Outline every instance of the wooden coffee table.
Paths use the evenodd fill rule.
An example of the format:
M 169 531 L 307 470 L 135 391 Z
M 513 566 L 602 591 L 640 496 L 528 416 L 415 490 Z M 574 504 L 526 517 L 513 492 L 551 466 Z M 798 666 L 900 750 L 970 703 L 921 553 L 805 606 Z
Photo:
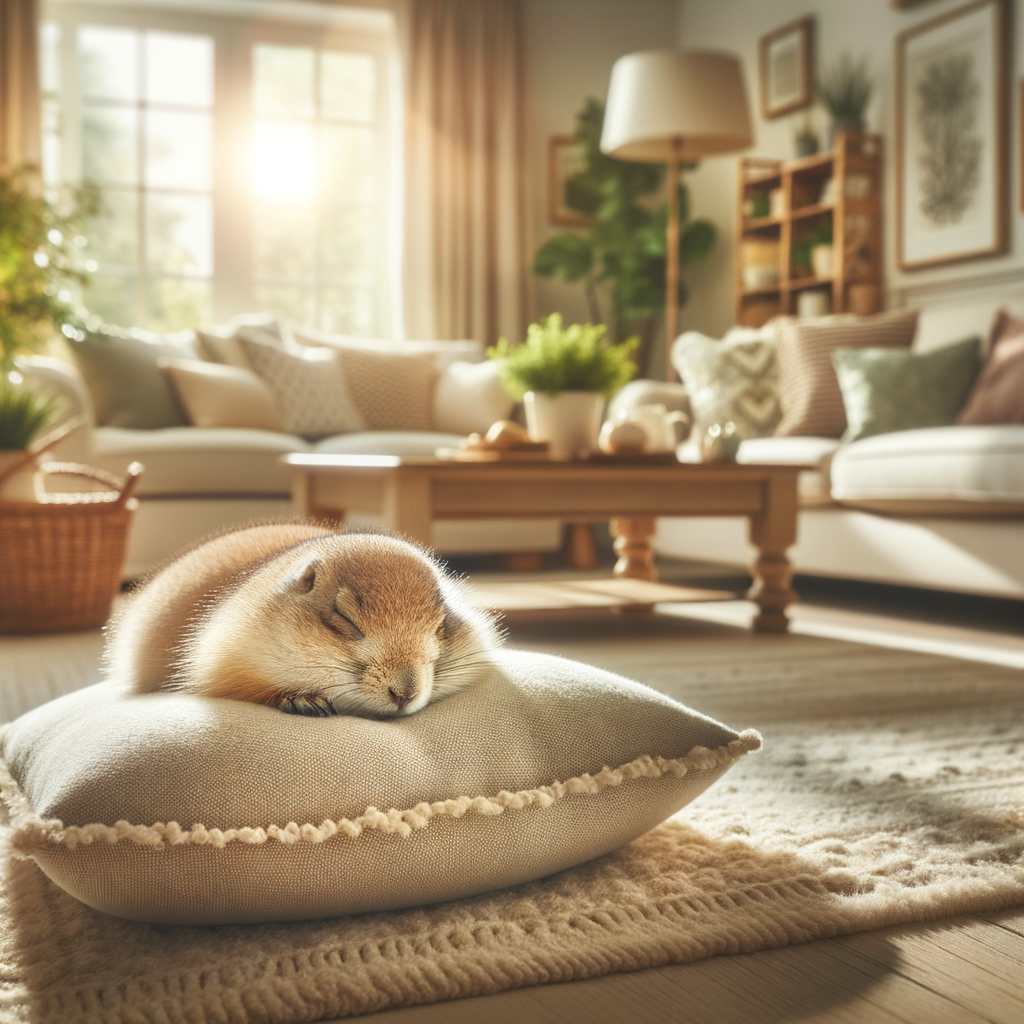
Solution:
M 785 552 L 796 540 L 798 472 L 805 467 L 786 465 L 592 463 L 583 461 L 493 462 L 460 462 L 421 457 L 327 455 L 296 453 L 281 458 L 293 471 L 293 507 L 297 514 L 343 520 L 347 512 L 379 513 L 389 528 L 429 547 L 433 521 L 449 519 L 555 518 L 573 522 L 610 520 L 618 560 L 614 571 L 618 578 L 654 582 L 657 578 L 651 541 L 659 516 L 745 516 L 749 519 L 750 540 L 759 550 L 751 569 L 755 581 L 747 596 L 760 607 L 752 625 L 756 631 L 781 632 L 788 628 L 786 609 L 795 596 L 791 588 L 792 567 Z

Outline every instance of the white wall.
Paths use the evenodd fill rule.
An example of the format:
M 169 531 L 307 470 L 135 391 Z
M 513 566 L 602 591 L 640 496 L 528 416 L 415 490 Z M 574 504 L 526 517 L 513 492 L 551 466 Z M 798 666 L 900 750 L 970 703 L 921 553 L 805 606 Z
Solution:
M 547 170 L 548 141 L 551 135 L 572 133 L 575 115 L 588 96 L 605 98 L 612 65 L 619 56 L 638 50 L 674 45 L 678 29 L 678 0 L 526 0 L 525 66 L 527 95 L 526 119 L 531 215 L 528 227 L 529 259 L 548 236 L 568 229 L 548 223 Z M 581 286 L 568 286 L 531 277 L 531 319 L 558 310 L 571 322 L 589 320 Z
M 886 189 L 883 199 L 886 260 L 885 275 L 889 305 L 917 304 L 947 293 L 1003 285 L 1024 279 L 1024 217 L 1021 213 L 1019 84 L 1024 64 L 1024 0 L 1012 0 L 1013 62 L 1010 77 L 1010 246 L 1006 255 L 913 272 L 901 272 L 895 263 L 894 69 L 895 36 L 903 30 L 963 6 L 966 0 L 940 0 L 903 11 L 892 8 L 886 0 L 705 0 L 680 0 L 678 45 L 685 48 L 721 48 L 738 53 L 744 62 L 757 142 L 749 154 L 791 159 L 793 123 L 787 117 L 768 122 L 760 119 L 757 89 L 757 43 L 761 35 L 812 12 L 816 18 L 818 68 L 832 64 L 845 50 L 870 57 L 876 88 L 868 116 L 868 130 L 881 132 L 885 137 Z M 682 318 L 683 325 L 719 335 L 734 319 L 733 280 L 736 158 L 721 157 L 706 161 L 691 177 L 693 208 L 714 220 L 724 237 L 710 261 L 690 272 L 693 297 Z M 819 130 L 825 128 L 826 118 L 820 110 L 816 114 Z

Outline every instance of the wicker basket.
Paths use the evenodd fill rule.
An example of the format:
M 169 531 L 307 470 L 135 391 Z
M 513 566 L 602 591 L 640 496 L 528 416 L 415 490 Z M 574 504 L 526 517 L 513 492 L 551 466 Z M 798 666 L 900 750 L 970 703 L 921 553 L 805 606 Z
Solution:
M 46 633 L 98 628 L 107 620 L 120 585 L 128 529 L 137 501 L 131 497 L 143 468 L 134 462 L 123 479 L 94 468 L 72 463 L 47 462 L 39 467 L 41 473 L 79 476 L 103 483 L 111 490 L 80 493 L 45 494 L 39 502 L 0 501 L 0 633 Z M 13 465 L 0 478 L 0 482 L 17 468 Z

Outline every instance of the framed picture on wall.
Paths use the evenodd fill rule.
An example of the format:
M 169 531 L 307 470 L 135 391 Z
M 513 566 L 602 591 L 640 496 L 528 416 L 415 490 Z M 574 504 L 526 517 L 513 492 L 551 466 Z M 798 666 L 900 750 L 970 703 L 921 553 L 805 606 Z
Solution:
M 897 251 L 900 268 L 910 270 L 1004 253 L 1008 240 L 1007 186 L 1008 182 L 1007 113 L 1008 85 L 1008 0 L 981 0 L 900 33 L 896 42 L 896 95 Z
M 809 16 L 783 26 L 759 39 L 759 69 L 761 114 L 768 120 L 811 106 L 814 96 L 814 18 Z
M 570 178 L 584 168 L 575 139 L 572 135 L 555 135 L 549 139 L 548 166 L 548 219 L 553 224 L 568 226 L 583 226 L 589 223 L 589 219 L 586 215 L 568 207 L 565 201 L 565 185 Z

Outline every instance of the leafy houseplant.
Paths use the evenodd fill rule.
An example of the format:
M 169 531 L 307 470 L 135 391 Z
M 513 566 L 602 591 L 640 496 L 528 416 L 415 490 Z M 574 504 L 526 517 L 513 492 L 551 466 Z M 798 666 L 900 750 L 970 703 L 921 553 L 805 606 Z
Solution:
M 819 100 L 831 116 L 830 142 L 837 131 L 864 131 L 864 115 L 873 91 L 873 87 L 867 57 L 855 62 L 849 53 L 844 53 L 838 62 L 820 76 L 817 86 Z
M 604 401 L 633 378 L 636 370 L 632 357 L 639 340 L 634 338 L 617 345 L 608 343 L 605 325 L 575 324 L 563 329 L 561 314 L 553 313 L 543 321 L 529 325 L 526 342 L 514 348 L 505 337 L 487 351 L 488 357 L 502 361 L 500 373 L 503 386 L 512 397 L 525 402 L 529 433 L 533 439 L 548 441 L 555 456 L 574 456 L 579 450 L 596 448 Z
M 536 254 L 531 269 L 537 276 L 584 283 L 591 319 L 596 323 L 607 320 L 614 340 L 639 332 L 644 338 L 635 357 L 641 372 L 646 366 L 655 323 L 665 304 L 667 203 L 656 204 L 654 198 L 666 179 L 663 165 L 620 161 L 602 153 L 600 145 L 605 109 L 600 100 L 589 98 L 577 116 L 575 136 L 584 168 L 565 182 L 565 202 L 568 207 L 589 217 L 589 224 L 582 234 L 567 232 L 549 238 Z M 680 266 L 686 266 L 704 260 L 715 245 L 716 229 L 707 219 L 689 220 L 688 189 L 680 182 L 671 184 L 678 189 L 680 205 Z M 685 284 L 680 282 L 678 302 L 684 305 L 688 297 Z M 608 317 L 601 316 L 601 291 L 608 304 Z

